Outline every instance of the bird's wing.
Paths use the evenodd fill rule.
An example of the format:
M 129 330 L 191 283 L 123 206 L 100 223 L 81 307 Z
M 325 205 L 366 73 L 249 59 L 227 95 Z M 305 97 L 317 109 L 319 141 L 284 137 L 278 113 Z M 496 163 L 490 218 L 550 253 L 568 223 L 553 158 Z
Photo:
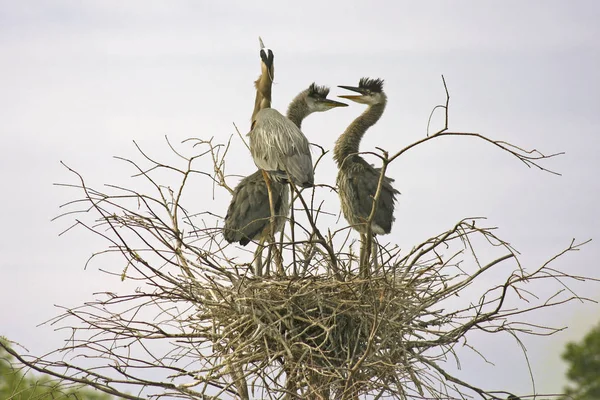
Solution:
M 284 171 L 290 174 L 296 184 L 313 183 L 313 168 L 309 142 L 299 128 L 292 122 L 274 109 L 264 109 L 257 114 L 252 131 L 250 133 L 250 148 L 256 165 L 261 169 L 269 171 Z
M 296 153 L 289 156 L 286 160 L 286 170 L 292 178 L 294 184 L 304 187 L 312 187 L 314 184 L 314 173 L 311 154 Z
M 357 211 L 360 216 L 366 220 L 369 216 L 372 210 L 373 200 L 377 190 L 381 170 L 374 168 L 365 162 L 360 169 L 353 171 L 351 178 L 353 189 L 357 199 Z M 394 219 L 393 213 L 394 211 L 395 195 L 399 192 L 392 187 L 393 178 L 384 177 L 376 213 L 373 222 L 380 227 L 385 233 L 389 233 Z
M 225 219 L 225 223 L 223 233 L 228 242 L 239 242 L 245 246 L 250 240 L 257 239 L 263 230 L 268 226 L 270 218 L 270 208 L 267 188 L 260 170 L 256 172 L 242 180 L 236 187 Z M 276 212 L 281 208 L 284 188 L 282 184 L 272 181 L 273 196 Z

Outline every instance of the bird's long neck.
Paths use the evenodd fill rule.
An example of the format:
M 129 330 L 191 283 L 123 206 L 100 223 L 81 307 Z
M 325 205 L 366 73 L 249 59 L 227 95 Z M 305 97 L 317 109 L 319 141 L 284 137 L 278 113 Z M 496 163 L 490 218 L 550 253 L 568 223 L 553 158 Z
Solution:
M 384 102 L 369 106 L 365 111 L 350 124 L 342 135 L 337 139 L 334 149 L 334 158 L 338 165 L 338 168 L 341 167 L 344 161 L 348 156 L 359 152 L 360 143 L 366 131 L 378 121 L 382 115 L 386 105 L 385 100 Z
M 303 91 L 294 98 L 288 107 L 287 114 L 287 118 L 291 120 L 298 128 L 301 128 L 301 125 L 304 118 L 311 114 L 311 112 L 306 101 L 307 92 Z
M 273 69 L 269 70 L 263 63 L 262 66 L 262 71 L 261 75 L 255 82 L 256 93 L 254 110 L 253 111 L 251 120 L 253 121 L 257 113 L 261 110 L 265 108 L 270 108 L 272 99 L 272 86 L 274 71 Z

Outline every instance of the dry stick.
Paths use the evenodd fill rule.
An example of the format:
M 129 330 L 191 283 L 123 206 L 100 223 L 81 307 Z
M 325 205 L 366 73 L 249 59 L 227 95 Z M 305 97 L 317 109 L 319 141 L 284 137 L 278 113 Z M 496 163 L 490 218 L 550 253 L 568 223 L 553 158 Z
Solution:
M 445 120 L 444 127 L 432 135 L 426 137 L 411 144 L 390 157 L 388 163 L 393 161 L 398 157 L 412 148 L 423 143 L 442 136 L 469 136 L 478 138 L 490 143 L 511 154 L 529 167 L 534 166 L 543 171 L 556 175 L 561 175 L 561 174 L 543 167 L 539 165 L 536 161 L 555 157 L 564 154 L 564 152 L 555 153 L 546 155 L 535 149 L 527 151 L 519 147 L 503 141 L 498 141 L 492 140 L 478 133 L 466 132 L 448 132 L 449 106 L 450 96 L 444 76 L 442 74 L 442 79 L 446 95 L 446 102 L 445 106 L 439 105 L 435 107 L 430 115 L 429 121 L 430 121 L 434 111 L 439 108 L 445 109 Z
M 184 256 L 182 251 L 183 239 L 183 231 L 179 231 L 178 218 L 179 202 L 186 182 L 189 175 L 189 169 L 191 169 L 191 165 L 192 159 L 188 163 L 188 171 L 185 173 L 179 188 L 174 204 L 174 210 L 171 216 L 172 220 L 173 229 L 176 234 L 176 247 L 175 252 L 179 260 L 184 271 L 190 278 L 194 278 L 194 277 Z
M 238 135 L 248 150 L 249 152 L 250 150 L 250 148 L 248 144 L 244 138 L 243 137 L 235 123 L 233 123 L 233 124 Z
M 224 152 L 219 162 L 219 155 L 214 153 L 215 146 L 212 145 L 212 137 L 209 143 L 213 164 L 213 168 L 215 176 L 218 177 L 218 182 L 216 178 L 213 181 L 213 188 L 215 182 L 220 186 L 224 188 L 229 191 L 229 193 L 233 195 L 234 191 L 231 187 L 227 185 L 225 178 L 225 173 L 224 169 L 225 157 L 226 157 L 231 144 L 231 137 L 230 137 L 226 146 Z

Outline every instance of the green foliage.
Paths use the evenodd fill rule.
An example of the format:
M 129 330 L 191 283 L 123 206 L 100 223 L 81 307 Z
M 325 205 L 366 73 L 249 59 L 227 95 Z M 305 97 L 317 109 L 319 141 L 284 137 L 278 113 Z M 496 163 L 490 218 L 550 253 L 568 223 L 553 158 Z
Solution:
M 565 389 L 566 397 L 575 400 L 596 400 L 600 399 L 600 323 L 586 335 L 580 343 L 568 343 L 562 357 L 567 362 L 570 364 L 567 373 L 567 378 L 573 383 L 574 387 L 568 387 Z
M 0 399 L 5 400 L 44 400 L 48 399 L 57 400 L 109 400 L 113 399 L 111 396 L 91 389 L 70 386 L 67 388 L 58 380 L 53 379 L 30 374 L 25 375 L 14 361 L 11 355 L 7 353 L 0 346 Z

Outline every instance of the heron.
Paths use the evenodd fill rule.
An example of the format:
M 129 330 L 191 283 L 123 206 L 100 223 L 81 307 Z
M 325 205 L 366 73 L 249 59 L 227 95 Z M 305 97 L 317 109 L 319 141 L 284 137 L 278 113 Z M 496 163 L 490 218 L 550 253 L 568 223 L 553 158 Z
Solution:
M 267 184 L 260 169 L 240 181 L 234 190 L 232 199 L 229 205 L 225 221 L 223 232 L 225 238 L 229 243 L 238 242 L 244 247 L 252 240 L 257 240 L 260 248 L 269 236 L 271 232 L 270 218 L 271 216 Z M 312 83 L 309 87 L 298 94 L 288 106 L 287 119 L 300 129 L 303 121 L 307 116 L 315 112 L 324 112 L 334 108 L 347 106 L 347 104 L 329 99 L 328 100 L 329 88 Z M 290 197 L 288 184 L 278 180 L 271 180 L 270 184 L 274 209 L 274 219 L 273 234 L 282 230 L 290 210 Z
M 361 140 L 368 129 L 380 119 L 386 107 L 387 97 L 383 90 L 384 81 L 380 79 L 361 78 L 357 87 L 351 86 L 337 86 L 360 94 L 358 95 L 342 95 L 337 97 L 368 105 L 367 109 L 349 125 L 345 131 L 336 141 L 333 156 L 338 166 L 337 185 L 343 214 L 345 218 L 352 227 L 360 233 L 363 244 L 367 241 L 367 223 L 373 207 L 373 201 L 378 187 L 381 169 L 374 167 L 358 154 Z M 373 235 L 382 235 L 390 233 L 394 219 L 394 205 L 398 191 L 394 189 L 392 185 L 393 179 L 384 176 L 377 206 L 370 227 Z

